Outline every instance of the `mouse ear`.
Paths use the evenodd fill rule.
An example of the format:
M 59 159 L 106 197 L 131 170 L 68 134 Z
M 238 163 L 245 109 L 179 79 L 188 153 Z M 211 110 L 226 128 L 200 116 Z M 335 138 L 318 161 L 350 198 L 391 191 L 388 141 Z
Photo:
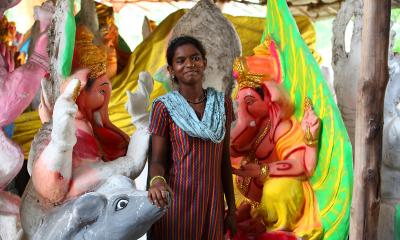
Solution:
M 92 192 L 83 195 L 76 199 L 73 205 L 73 209 L 71 218 L 71 222 L 76 226 L 80 226 L 82 227 L 86 225 L 90 224 L 96 220 L 101 214 L 105 208 L 107 204 L 107 199 L 101 194 Z
M 34 235 L 33 240 L 42 240 L 65 239 L 71 239 L 84 228 L 89 225 L 95 223 L 99 216 L 103 214 L 104 210 L 107 205 L 107 200 L 105 196 L 99 193 L 91 192 L 92 193 L 87 193 L 60 206 L 53 209 L 55 214 L 46 216 L 46 221 L 43 221 Z

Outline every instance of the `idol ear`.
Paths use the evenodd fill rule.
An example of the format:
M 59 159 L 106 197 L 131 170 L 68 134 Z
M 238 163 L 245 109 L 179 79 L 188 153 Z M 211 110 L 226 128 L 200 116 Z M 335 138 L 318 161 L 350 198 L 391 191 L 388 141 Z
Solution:
M 269 103 L 277 102 L 279 99 L 279 94 L 274 83 L 275 82 L 268 81 L 261 83 L 261 87 L 264 95 L 264 101 L 268 102 Z M 273 84 L 270 84 L 271 83 Z
M 63 93 L 71 80 L 74 79 L 78 79 L 80 82 L 80 91 L 82 91 L 85 87 L 87 83 L 88 79 L 88 75 L 90 71 L 89 69 L 81 69 L 76 71 L 62 83 L 61 88 L 61 93 Z
M 273 81 L 265 81 L 267 82 L 263 82 L 262 87 L 265 95 L 264 99 L 266 99 L 269 97 L 271 103 L 278 105 L 280 108 L 280 116 L 282 119 L 286 119 L 290 117 L 293 114 L 294 108 L 293 104 L 291 102 L 290 97 L 287 92 L 283 87 L 283 86 Z

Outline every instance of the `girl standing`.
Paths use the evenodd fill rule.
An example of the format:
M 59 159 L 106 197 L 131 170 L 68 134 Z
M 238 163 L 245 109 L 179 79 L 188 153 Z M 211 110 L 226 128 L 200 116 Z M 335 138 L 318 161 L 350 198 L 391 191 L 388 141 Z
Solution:
M 150 120 L 150 130 L 152 134 L 152 155 L 149 171 L 150 179 L 149 200 L 159 206 L 166 206 L 168 202 L 168 191 L 172 196 L 172 204 L 166 215 L 153 225 L 150 235 L 151 239 L 223 239 L 224 229 L 236 232 L 235 213 L 235 208 L 229 150 L 230 128 L 233 117 L 232 103 L 230 98 L 212 88 L 203 89 L 204 71 L 207 65 L 206 53 L 203 46 L 197 39 L 187 36 L 183 36 L 172 40 L 167 50 L 168 70 L 174 82 L 178 85 L 178 89 L 159 98 L 154 101 Z M 228 210 L 225 215 L 224 194 L 228 205 Z

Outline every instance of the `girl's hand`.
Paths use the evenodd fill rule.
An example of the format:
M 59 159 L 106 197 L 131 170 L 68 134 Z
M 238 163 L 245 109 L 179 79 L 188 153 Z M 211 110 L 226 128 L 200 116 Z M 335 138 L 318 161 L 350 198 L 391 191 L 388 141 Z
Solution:
M 168 206 L 169 204 L 169 195 L 170 193 L 171 197 L 173 196 L 173 192 L 169 186 L 164 180 L 160 179 L 156 179 L 152 184 L 148 190 L 148 198 L 149 200 L 153 205 L 156 204 L 158 208 L 163 208 Z

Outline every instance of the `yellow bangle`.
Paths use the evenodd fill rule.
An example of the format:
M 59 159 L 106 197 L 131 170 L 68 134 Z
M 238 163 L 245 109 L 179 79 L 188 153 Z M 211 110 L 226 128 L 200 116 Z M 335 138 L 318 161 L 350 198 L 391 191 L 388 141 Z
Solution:
M 269 176 L 269 168 L 267 164 L 261 164 L 261 166 L 260 171 L 261 169 L 260 177 L 263 181 L 264 180 Z
M 166 179 L 162 176 L 158 175 L 153 177 L 152 177 L 150 181 L 150 187 L 153 185 L 154 181 L 159 180 L 157 179 L 164 181 L 166 183 L 167 183 Z

